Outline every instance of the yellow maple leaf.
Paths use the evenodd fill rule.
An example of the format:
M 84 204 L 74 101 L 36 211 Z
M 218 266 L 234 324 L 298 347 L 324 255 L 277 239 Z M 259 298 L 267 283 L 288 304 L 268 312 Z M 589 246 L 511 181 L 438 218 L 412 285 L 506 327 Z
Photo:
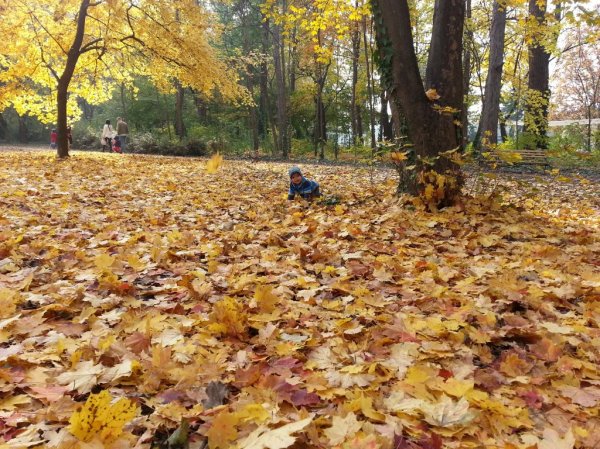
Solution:
M 264 285 L 260 285 L 256 287 L 254 297 L 261 312 L 266 313 L 270 313 L 275 310 L 276 306 L 279 302 L 279 298 L 274 294 L 272 292 L 272 286 Z
M 230 297 L 226 297 L 215 304 L 210 317 L 211 324 L 214 331 L 223 333 L 232 336 L 239 336 L 245 333 L 247 326 L 247 315 L 243 310 L 243 306 L 234 298 Z
M 210 429 L 205 433 L 208 438 L 208 445 L 210 449 L 219 449 L 217 448 L 227 449 L 231 447 L 231 443 L 237 439 L 238 434 L 236 426 L 237 426 L 240 420 L 237 414 L 224 411 L 218 414 L 211 423 Z
M 242 421 L 247 422 L 261 423 L 266 421 L 271 415 L 265 408 L 262 404 L 255 403 L 251 404 L 247 404 L 243 409 L 239 410 L 236 414 Z
M 16 302 L 18 298 L 18 292 L 7 288 L 0 288 L 0 318 L 6 318 L 13 315 L 16 310 Z
M 408 159 L 408 152 L 401 152 L 395 151 L 390 154 L 390 157 L 393 162 L 400 162 L 404 161 Z
M 69 431 L 81 441 L 88 442 L 97 437 L 103 442 L 108 443 L 114 441 L 122 434 L 124 425 L 132 419 L 136 415 L 137 409 L 136 405 L 126 398 L 121 398 L 114 403 L 111 403 L 113 399 L 108 391 L 104 390 L 97 394 L 91 394 L 81 410 L 73 413 L 69 421 L 70 423 Z
M 216 173 L 221 166 L 223 162 L 223 158 L 219 153 L 215 153 L 207 163 L 206 165 L 206 169 L 207 173 L 212 174 Z
M 347 410 L 352 411 L 360 411 L 366 417 L 374 421 L 383 422 L 385 421 L 385 415 L 375 410 L 373 406 L 373 398 L 362 395 L 360 395 L 348 403 L 344 406 Z
M 94 262 L 97 268 L 101 271 L 107 270 L 110 266 L 111 267 L 115 260 L 115 257 L 108 255 L 110 254 L 104 253 L 102 253 L 95 257 Z

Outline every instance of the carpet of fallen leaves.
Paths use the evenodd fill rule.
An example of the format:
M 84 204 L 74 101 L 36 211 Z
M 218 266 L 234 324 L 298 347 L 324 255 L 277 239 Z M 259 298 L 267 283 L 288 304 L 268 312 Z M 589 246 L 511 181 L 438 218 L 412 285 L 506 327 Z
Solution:
M 469 189 L 477 194 L 496 187 L 501 195 L 465 199 L 464 205 L 432 214 L 401 203 L 394 195 L 394 173 L 344 167 L 306 166 L 307 175 L 318 180 L 326 193 L 340 195 L 341 203 L 329 206 L 286 201 L 286 165 L 226 161 L 215 174 L 206 173 L 206 160 L 83 154 L 59 162 L 49 153 L 2 153 L 0 158 L 0 447 L 97 448 L 186 447 L 185 428 L 188 423 L 190 448 L 332 448 L 357 449 L 526 448 L 549 449 L 594 448 L 600 447 L 600 209 L 598 184 L 584 180 L 469 178 Z

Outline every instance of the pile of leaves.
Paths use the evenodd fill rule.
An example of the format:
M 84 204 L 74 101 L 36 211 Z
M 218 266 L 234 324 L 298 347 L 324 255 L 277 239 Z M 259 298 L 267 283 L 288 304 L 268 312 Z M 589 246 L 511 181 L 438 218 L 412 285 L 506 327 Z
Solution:
M 562 184 L 544 179 L 495 181 L 498 194 L 466 198 L 461 205 L 432 214 L 397 199 L 393 174 L 346 167 L 303 167 L 339 205 L 287 202 L 286 165 L 222 161 L 206 170 L 206 161 L 137 156 L 78 154 L 63 162 L 43 153 L 0 153 L 0 435 L 5 447 L 92 448 L 156 447 L 261 448 L 504 448 L 570 449 L 599 447 L 600 399 L 600 210 L 598 185 L 579 178 Z M 480 181 L 471 179 L 471 192 L 482 192 Z

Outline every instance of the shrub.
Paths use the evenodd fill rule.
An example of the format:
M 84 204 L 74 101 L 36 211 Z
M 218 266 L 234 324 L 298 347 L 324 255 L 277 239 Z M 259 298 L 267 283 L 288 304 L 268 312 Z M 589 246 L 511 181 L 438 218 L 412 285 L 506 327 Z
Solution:
M 72 131 L 73 139 L 73 148 L 84 150 L 96 150 L 101 149 L 102 145 L 100 139 L 100 133 L 94 132 L 96 131 L 90 128 L 85 128 L 73 127 Z
M 127 152 L 142 154 L 181 156 L 204 156 L 208 154 L 206 142 L 196 139 L 192 139 L 186 142 L 174 142 L 164 138 L 158 138 L 150 133 L 142 133 L 138 134 L 133 134 L 127 144 Z

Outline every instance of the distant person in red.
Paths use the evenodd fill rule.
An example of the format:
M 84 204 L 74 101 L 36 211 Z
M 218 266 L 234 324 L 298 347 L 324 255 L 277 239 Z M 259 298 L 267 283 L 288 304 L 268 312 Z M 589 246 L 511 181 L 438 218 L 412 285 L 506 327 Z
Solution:
M 50 146 L 52 149 L 56 149 L 57 147 L 57 133 L 56 129 L 52 129 L 50 136 Z
M 112 152 L 122 153 L 121 142 L 119 137 L 118 135 L 114 137 L 113 142 Z

